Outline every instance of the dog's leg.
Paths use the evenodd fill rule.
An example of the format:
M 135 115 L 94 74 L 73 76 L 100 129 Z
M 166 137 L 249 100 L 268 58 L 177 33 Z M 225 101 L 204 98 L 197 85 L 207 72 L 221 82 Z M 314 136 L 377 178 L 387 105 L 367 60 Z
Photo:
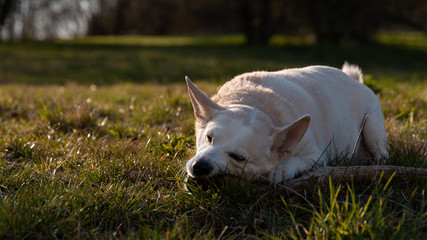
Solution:
M 314 165 L 314 162 L 315 156 L 309 157 L 292 156 L 277 164 L 269 173 L 268 175 L 268 179 L 273 182 L 278 183 L 288 179 L 293 179 L 297 174 L 306 170 L 310 168 Z
M 384 121 L 382 116 L 383 115 L 377 113 L 381 113 L 381 110 L 378 110 L 376 114 L 370 114 L 370 116 L 366 123 L 365 127 L 364 127 L 362 135 L 363 137 L 363 141 L 368 150 L 373 154 L 376 160 L 380 160 L 388 156 L 387 139 L 386 132 L 384 126 Z

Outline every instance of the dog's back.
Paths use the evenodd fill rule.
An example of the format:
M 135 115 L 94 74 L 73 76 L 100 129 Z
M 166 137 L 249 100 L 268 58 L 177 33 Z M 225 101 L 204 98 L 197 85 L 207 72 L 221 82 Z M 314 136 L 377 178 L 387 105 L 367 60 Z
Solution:
M 310 114 L 312 118 L 308 131 L 295 150 L 296 152 L 317 151 L 324 151 L 328 145 L 338 152 L 344 152 L 356 144 L 358 134 L 365 116 L 369 115 L 370 119 L 365 127 L 372 133 L 367 133 L 369 139 L 365 139 L 370 149 L 378 157 L 386 152 L 385 147 L 386 136 L 383 124 L 383 118 L 379 100 L 369 88 L 360 82 L 362 73 L 359 68 L 345 65 L 344 69 L 348 74 L 338 69 L 322 66 L 312 66 L 304 68 L 282 70 L 277 72 L 253 72 L 240 75 L 225 84 L 212 99 L 221 105 L 238 104 L 249 105 L 257 108 L 269 115 L 277 126 L 284 126 L 305 114 Z M 314 142 L 320 149 L 315 149 L 306 148 Z

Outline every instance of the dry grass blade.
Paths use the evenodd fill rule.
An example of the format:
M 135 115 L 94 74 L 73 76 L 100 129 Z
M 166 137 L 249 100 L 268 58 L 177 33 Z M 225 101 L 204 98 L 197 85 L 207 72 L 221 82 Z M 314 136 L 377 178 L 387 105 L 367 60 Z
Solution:
M 346 169 L 345 169 L 343 174 L 341 178 L 346 174 L 348 168 L 350 163 L 354 158 L 356 153 L 356 151 L 360 143 L 360 137 L 362 136 L 362 132 L 369 117 L 369 115 L 366 115 L 363 121 L 357 137 L 356 142 L 352 151 L 351 157 L 351 161 L 349 161 L 349 162 Z M 341 182 L 341 179 L 340 180 L 339 182 Z

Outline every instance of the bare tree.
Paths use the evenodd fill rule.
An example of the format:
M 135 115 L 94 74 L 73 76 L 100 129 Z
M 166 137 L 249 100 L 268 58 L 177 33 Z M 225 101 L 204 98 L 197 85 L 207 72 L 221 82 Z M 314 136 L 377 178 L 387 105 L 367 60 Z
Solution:
M 67 39 L 77 36 L 82 36 L 86 34 L 88 27 L 88 22 L 91 17 L 99 8 L 98 0 L 13 0 L 12 4 L 10 0 L 1 0 L 0 31 L 0 38 L 4 40 L 29 38 L 39 40 L 50 39 L 54 38 Z

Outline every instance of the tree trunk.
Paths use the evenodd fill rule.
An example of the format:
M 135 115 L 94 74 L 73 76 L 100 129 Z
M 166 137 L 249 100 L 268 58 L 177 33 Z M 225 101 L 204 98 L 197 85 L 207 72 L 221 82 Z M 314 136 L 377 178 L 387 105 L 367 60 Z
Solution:
M 272 4 L 272 0 L 258 0 L 250 1 L 242 0 L 238 5 L 242 30 L 246 38 L 246 42 L 249 44 L 268 44 L 274 32 L 274 23 L 271 10 Z
M 3 26 L 4 23 L 7 18 L 13 10 L 14 7 L 18 1 L 14 0 L 3 0 L 5 1 L 0 1 L 0 26 Z

